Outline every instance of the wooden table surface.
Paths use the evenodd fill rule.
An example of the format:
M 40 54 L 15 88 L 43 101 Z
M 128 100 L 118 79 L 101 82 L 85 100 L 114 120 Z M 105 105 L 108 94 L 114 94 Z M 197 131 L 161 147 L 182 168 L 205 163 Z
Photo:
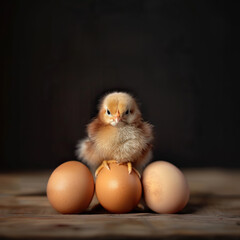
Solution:
M 106 239 L 123 239 L 127 238 L 138 239 L 187 239 L 191 238 L 196 239 L 240 239 L 240 170 L 208 169 L 189 169 L 183 171 L 189 183 L 191 195 L 189 203 L 184 210 L 176 214 L 158 214 L 145 210 L 136 209 L 134 212 L 126 214 L 111 214 L 107 212 L 99 206 L 91 211 L 89 210 L 82 214 L 64 215 L 57 213 L 50 205 L 46 197 L 45 191 L 47 182 L 51 172 L 50 171 L 38 172 L 0 173 L 0 239 Z M 95 204 L 93 200 L 91 207 Z

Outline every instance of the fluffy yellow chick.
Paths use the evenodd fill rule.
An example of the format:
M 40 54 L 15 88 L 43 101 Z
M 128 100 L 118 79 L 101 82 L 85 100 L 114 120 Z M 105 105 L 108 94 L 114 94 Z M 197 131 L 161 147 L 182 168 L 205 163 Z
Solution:
M 88 137 L 78 142 L 76 153 L 77 157 L 87 163 L 91 168 L 96 169 L 100 164 L 100 166 L 95 173 L 96 176 L 102 167 L 107 167 L 109 170 L 108 162 L 112 162 L 113 160 L 120 164 L 128 164 L 128 170 L 131 174 L 133 164 L 134 169 L 139 174 L 137 170 L 141 171 L 144 166 L 150 161 L 152 154 L 152 142 L 153 138 L 152 127 L 149 123 L 143 121 L 141 113 L 135 100 L 131 95 L 123 92 L 114 92 L 105 96 L 100 103 L 98 116 L 87 126 Z

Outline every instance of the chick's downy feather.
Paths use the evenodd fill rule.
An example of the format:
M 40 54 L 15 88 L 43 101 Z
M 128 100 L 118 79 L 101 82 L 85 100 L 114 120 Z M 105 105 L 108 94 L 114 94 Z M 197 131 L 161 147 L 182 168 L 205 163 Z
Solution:
M 94 169 L 100 165 L 103 160 L 116 160 L 120 163 L 128 162 L 132 162 L 133 166 L 141 171 L 141 168 L 147 164 L 150 160 L 152 155 L 152 142 L 153 138 L 152 129 L 152 125 L 142 120 L 141 113 L 135 100 L 131 95 L 121 92 L 114 92 L 107 95 L 103 98 L 99 107 L 99 111 L 98 115 L 87 127 L 88 137 L 78 142 L 76 153 L 78 158 L 81 159 Z

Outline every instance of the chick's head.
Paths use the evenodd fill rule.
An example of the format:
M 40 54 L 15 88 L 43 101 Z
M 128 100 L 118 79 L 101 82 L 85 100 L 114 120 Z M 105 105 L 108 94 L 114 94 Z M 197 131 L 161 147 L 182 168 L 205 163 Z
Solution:
M 106 124 L 109 124 L 113 126 L 119 126 L 123 124 L 130 124 L 135 122 L 141 118 L 141 114 L 134 98 L 130 95 L 126 93 L 120 92 L 114 92 L 105 96 L 101 102 L 100 106 L 99 115 L 100 119 Z

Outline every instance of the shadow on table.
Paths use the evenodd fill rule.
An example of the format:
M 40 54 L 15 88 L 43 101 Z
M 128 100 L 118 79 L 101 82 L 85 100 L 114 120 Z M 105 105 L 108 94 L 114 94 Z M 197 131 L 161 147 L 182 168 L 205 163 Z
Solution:
M 240 195 L 232 195 L 234 194 L 229 195 L 225 195 L 209 193 L 201 193 L 197 194 L 192 194 L 188 203 L 184 209 L 178 213 L 181 214 L 187 214 L 212 212 L 212 211 L 216 210 L 216 206 L 226 206 L 226 205 L 231 199 L 231 203 L 234 200 L 238 201 L 238 198 L 240 201 Z

